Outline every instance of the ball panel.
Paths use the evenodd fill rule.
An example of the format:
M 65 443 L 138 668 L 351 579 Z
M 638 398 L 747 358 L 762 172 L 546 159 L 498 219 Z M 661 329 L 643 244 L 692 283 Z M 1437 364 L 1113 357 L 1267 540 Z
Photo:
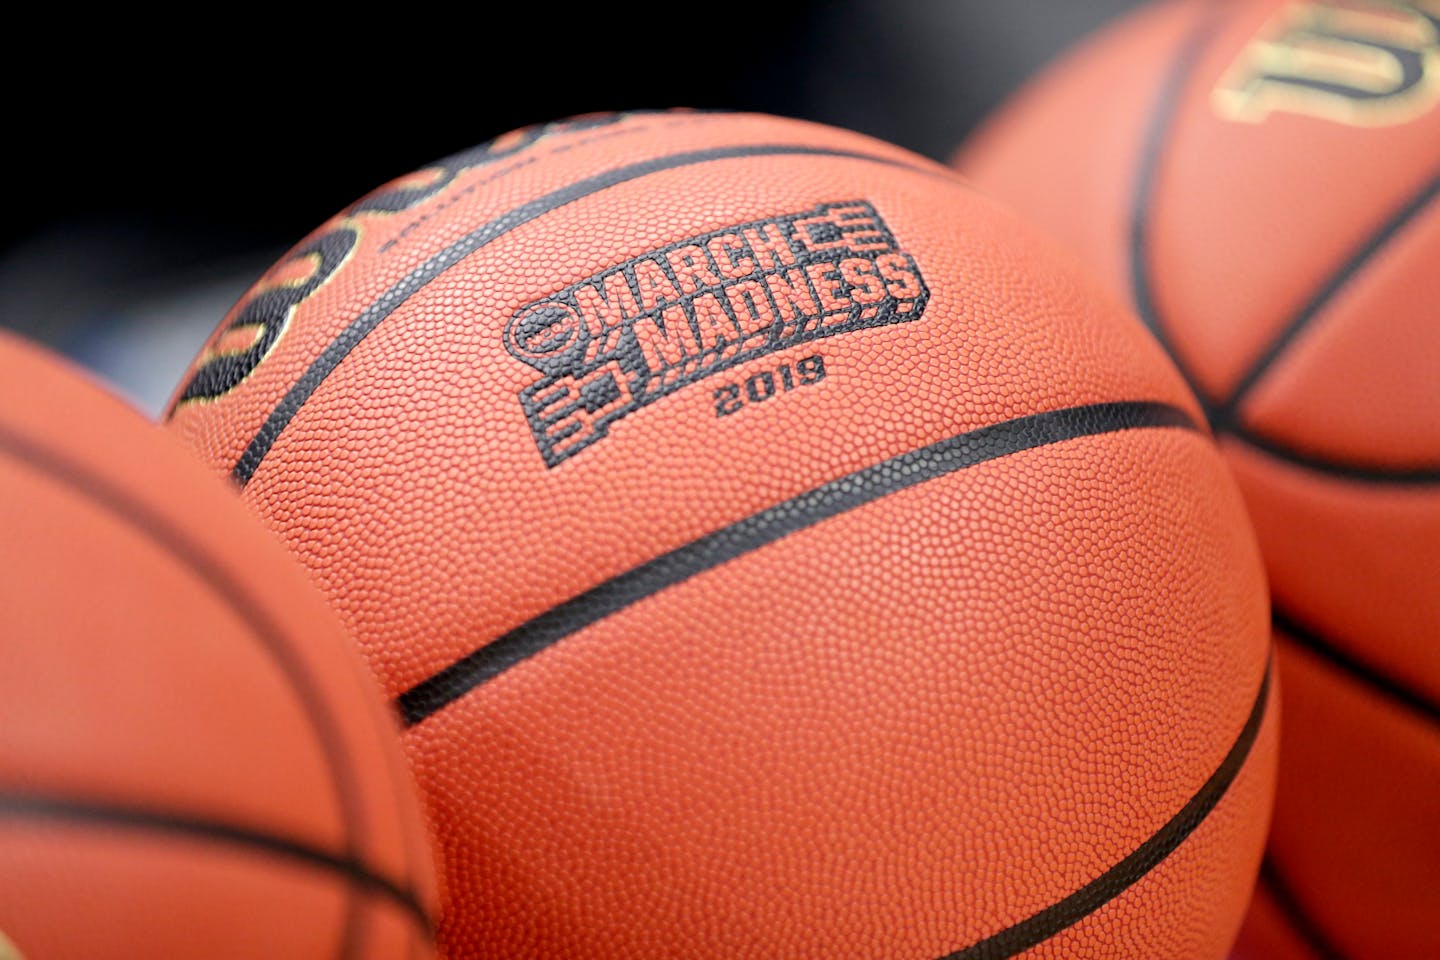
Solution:
M 1272 683 L 1264 722 L 1247 762 L 1219 804 L 1173 853 L 1114 900 L 1065 931 L 1023 955 L 1028 958 L 1149 957 L 1222 958 L 1233 941 L 1251 889 L 1268 822 L 1267 812 L 1274 789 L 1278 735 L 1282 720 L 1279 687 Z M 1246 851 L 1244 863 L 1230 876 L 1218 877 L 1209 867 L 1217 859 L 1234 857 L 1237 851 Z M 1194 905 L 1182 915 L 1169 906 L 1181 898 Z
M 389 899 L 372 895 L 362 899 L 358 914 L 354 921 L 357 960 L 390 960 L 395 957 L 404 960 L 425 960 L 433 955 L 433 948 L 425 941 L 415 936 L 415 916 L 411 910 Z
M 1311 472 L 1276 461 L 1236 440 L 1221 440 L 1244 495 L 1266 560 L 1277 607 L 1303 613 L 1306 623 L 1341 646 L 1349 654 L 1435 702 L 1440 702 L 1440 650 L 1434 642 L 1435 625 L 1440 622 L 1440 595 L 1434 590 L 1434 571 L 1440 568 L 1440 492 L 1424 487 L 1386 487 L 1319 478 Z
M 346 884 L 327 873 L 235 847 L 150 834 L 91 827 L 20 822 L 7 818 L 0 822 L 0 924 L 25 957 L 61 960 L 92 960 L 97 957 L 200 956 L 242 960 L 262 956 L 337 957 L 349 894 Z
M 117 806 L 131 811 L 208 821 L 361 862 L 428 902 L 428 851 L 409 781 L 393 744 L 393 723 L 327 609 L 281 548 L 182 449 L 119 402 L 13 337 L 0 335 L 0 500 L 9 545 L 5 604 L 8 632 L 0 762 L 11 806 L 43 789 L 65 803 Z M 63 910 L 73 890 L 58 886 L 26 890 L 26 908 Z M 124 891 L 132 900 L 184 905 L 184 889 L 139 885 Z M 48 855 L 59 880 L 88 847 L 52 844 Z M 16 842 L 31 843 L 29 831 L 15 829 Z M 414 916 L 413 937 L 427 935 Z
M 1231 954 L 1231 960 L 1329 960 L 1322 954 L 1317 952 L 1299 931 L 1292 916 L 1277 896 L 1264 874 L 1256 888 L 1234 949 Z
M 1349 263 L 1435 175 L 1435 144 L 1440 141 L 1440 108 L 1403 123 L 1361 127 L 1320 116 L 1277 110 L 1256 121 L 1236 120 L 1221 106 L 1226 90 L 1241 83 L 1257 90 L 1251 63 L 1261 45 L 1283 41 L 1293 3 L 1223 3 L 1219 30 L 1209 39 L 1172 111 L 1148 216 L 1150 239 L 1148 264 L 1162 323 L 1180 361 L 1216 402 L 1226 401 L 1311 298 Z M 1391 4 L 1358 4 L 1382 11 Z
M 1131 289 L 1132 212 L 1150 132 L 1149 120 L 1163 91 L 1162 79 L 1184 58 L 1187 45 L 1206 16 L 1207 3 L 1181 1 L 1148 5 L 1076 46 L 1025 87 L 958 150 L 953 161 L 961 173 L 1044 228 L 1090 268 L 1111 290 L 1124 294 Z
M 10 566 L 0 584 L 7 626 L 16 636 L 46 641 L 7 643 L 0 678 L 0 725 L 5 731 L 0 775 L 11 788 L 216 816 L 232 823 L 337 848 L 344 844 L 338 797 L 309 718 L 283 671 L 250 634 L 250 626 L 195 572 L 131 522 L 27 464 L 9 458 L 0 439 L 0 521 L 10 542 L 25 544 L 26 562 Z M 254 786 L 267 781 L 284 770 L 284 802 Z M 164 597 L 164 603 L 135 604 L 136 596 Z
M 1428 826 L 1440 822 L 1440 795 L 1429 787 L 1440 781 L 1440 726 L 1435 715 L 1421 715 L 1365 685 L 1282 635 L 1279 651 L 1285 678 L 1287 726 L 1281 736 L 1285 763 L 1278 784 L 1272 854 L 1295 898 L 1321 931 L 1344 955 L 1429 956 L 1440 952 L 1440 933 L 1433 920 L 1440 912 L 1440 836 Z
M 1440 370 L 1440 324 L 1435 324 L 1435 304 L 1440 302 L 1440 270 L 1434 269 L 1435 251 L 1440 250 L 1440 203 L 1432 199 L 1387 243 L 1383 252 L 1356 274 L 1274 364 L 1239 407 L 1240 422 L 1272 443 L 1335 462 L 1362 464 L 1381 471 L 1428 470 L 1440 487 L 1440 412 L 1435 379 L 1424 372 Z M 1440 184 L 1439 176 L 1430 183 L 1432 196 Z
M 531 949 L 550 955 L 632 955 L 638 951 L 722 956 L 768 948 L 803 957 L 867 951 L 938 957 L 1043 909 L 1103 873 L 1157 831 L 1216 770 L 1251 711 L 1264 664 L 1264 612 L 1239 580 L 1214 582 L 1207 569 L 1255 570 L 1256 557 L 1221 526 L 1197 534 L 1188 513 L 1235 510 L 1209 492 L 1226 482 L 1205 440 L 1187 432 L 1141 430 L 1027 451 L 892 495 L 694 577 L 569 637 L 414 727 L 406 737 L 437 819 L 448 824 L 452 910 L 446 948 L 456 952 Z M 1213 883 L 1248 888 L 1254 862 L 1209 863 Z M 1202 907 L 1176 886 L 1166 914 L 1177 922 Z M 537 932 L 531 898 L 543 901 L 545 921 Z M 1263 802 L 1249 812 L 1263 831 Z M 1136 570 L 1165 587 L 1148 591 Z

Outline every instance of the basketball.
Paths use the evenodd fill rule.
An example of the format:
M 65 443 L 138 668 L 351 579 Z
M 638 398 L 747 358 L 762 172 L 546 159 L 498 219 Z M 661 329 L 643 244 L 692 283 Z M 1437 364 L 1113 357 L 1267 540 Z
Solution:
M 1440 327 L 1435 321 L 1440 287 L 1440 7 L 1432 2 L 1276 2 L 1170 3 L 1150 6 L 1079 49 L 1015 100 L 957 158 L 961 171 L 1058 237 L 1136 310 L 1174 358 L 1200 397 L 1251 510 L 1270 578 L 1286 714 L 1268 874 L 1301 925 L 1316 932 L 1335 956 L 1440 956 L 1440 557 Z
M 1289 898 L 1285 888 L 1277 888 L 1271 883 L 1273 879 L 1263 869 L 1230 960 L 1328 960 L 1337 956 L 1320 933 L 1309 926 L 1307 918 Z
M 338 957 L 404 960 L 429 955 L 433 880 L 419 811 L 380 696 L 325 604 L 281 546 L 168 436 L 68 369 L 9 335 L 0 335 L 0 523 L 5 545 L 0 601 L 5 617 L 4 669 L 0 671 L 0 957 L 39 960 L 152 957 Z
M 931 161 L 856 133 L 761 115 L 664 112 L 592 116 L 523 130 L 409 175 L 363 198 L 304 240 L 236 304 L 177 389 L 167 424 L 289 544 L 340 612 L 408 726 L 403 739 L 440 839 L 442 953 L 455 958 L 796 957 L 1223 956 L 1239 924 L 1260 857 L 1272 790 L 1276 718 L 1263 573 L 1241 502 L 1195 402 L 1163 353 L 1111 298 L 1023 225 Z

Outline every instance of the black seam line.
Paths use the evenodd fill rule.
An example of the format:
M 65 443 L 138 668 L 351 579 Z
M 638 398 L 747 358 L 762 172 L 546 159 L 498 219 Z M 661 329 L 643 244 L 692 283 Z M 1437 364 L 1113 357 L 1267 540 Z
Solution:
M 57 821 L 144 832 L 167 834 L 243 848 L 306 864 L 342 876 L 351 886 L 381 894 L 401 908 L 428 932 L 431 928 L 430 920 L 414 894 L 375 872 L 353 857 L 337 855 L 297 841 L 269 835 L 247 828 L 171 813 L 112 806 L 66 798 L 0 792 L 0 819 Z
M 351 882 L 347 887 L 350 892 L 346 899 L 341 929 L 342 934 L 336 948 L 337 960 L 349 960 L 357 956 L 357 952 L 363 948 L 363 937 L 364 919 L 367 913 L 363 897 L 356 893 L 358 885 Z
M 1261 729 L 1267 711 L 1273 666 L 1273 654 L 1267 661 L 1263 678 L 1250 713 L 1236 740 L 1219 766 L 1195 795 L 1164 826 L 1124 859 L 1071 895 L 1034 915 L 971 946 L 945 956 L 940 960 L 1000 960 L 1018 955 L 1070 927 L 1122 894 L 1167 858 L 1202 823 L 1223 798 L 1245 764 Z
M 1440 484 L 1440 464 L 1399 467 L 1337 460 L 1288 447 L 1273 439 L 1232 422 L 1227 428 L 1216 427 L 1218 434 L 1232 437 L 1273 458 L 1335 480 L 1377 485 L 1405 487 L 1414 486 L 1429 486 Z
M 1269 892 L 1277 907 L 1293 931 L 1315 955 L 1315 960 L 1346 960 L 1345 956 L 1330 941 L 1313 918 L 1298 901 L 1291 886 L 1286 881 L 1272 855 L 1267 854 L 1263 861 L 1260 876 L 1261 883 Z
M 1373 693 L 1414 713 L 1420 719 L 1440 729 L 1440 705 L 1423 694 L 1406 686 L 1357 659 L 1277 607 L 1271 609 L 1274 627 L 1298 647 L 1321 659 L 1333 668 L 1364 684 Z
M 851 151 L 782 144 L 766 144 L 724 147 L 677 153 L 619 167 L 574 183 L 530 201 L 482 225 L 432 257 L 396 283 L 358 315 L 324 350 L 280 401 L 243 452 L 232 471 L 232 479 L 243 487 L 250 480 L 277 438 L 321 383 L 366 336 L 424 287 L 466 257 L 505 234 L 559 208 L 615 186 L 663 171 L 728 159 L 794 155 L 851 159 L 908 169 L 929 174 L 935 172 L 895 159 Z
M 1131 218 L 1130 267 L 1133 301 L 1139 316 L 1168 354 L 1209 417 L 1211 413 L 1209 401 L 1191 372 L 1181 360 L 1172 343 L 1160 315 L 1150 274 L 1148 258 L 1150 239 L 1149 215 L 1159 179 L 1159 170 L 1181 97 L 1203 53 L 1217 33 L 1223 20 L 1219 4 L 1211 3 L 1207 12 L 1188 33 L 1158 95 L 1146 134 L 1137 179 Z
M 286 632 L 265 611 L 264 600 L 252 596 L 218 564 L 204 547 L 172 524 L 169 519 L 77 461 L 15 432 L 0 426 L 0 451 L 74 490 L 78 495 L 106 510 L 171 555 L 209 587 L 247 627 L 293 689 L 315 733 L 335 788 L 345 837 L 347 855 L 359 857 L 358 829 L 363 820 L 357 781 L 346 747 L 326 704 L 305 667 L 294 656 L 286 640 Z
M 1219 404 L 1206 395 L 1175 349 L 1156 301 L 1149 260 L 1151 233 L 1149 218 L 1175 112 L 1202 54 L 1224 22 L 1223 3 L 1216 3 L 1190 32 L 1163 85 L 1145 137 L 1130 224 L 1130 292 L 1141 319 L 1161 344 L 1201 404 L 1215 432 L 1235 436 L 1258 449 L 1312 471 L 1367 484 L 1440 484 L 1440 465 L 1422 465 L 1396 468 L 1368 463 L 1352 463 L 1295 452 L 1236 423 L 1236 409 L 1251 388 L 1342 287 L 1396 234 L 1440 194 L 1439 175 L 1391 219 L 1308 304 L 1253 366 L 1227 401 Z
M 1141 428 L 1169 427 L 1202 430 L 1185 411 L 1164 403 L 1138 401 L 1095 404 L 1034 414 L 961 434 L 886 460 L 813 489 L 675 549 L 600 584 L 536 616 L 401 694 L 396 702 L 407 725 L 414 726 L 481 685 L 572 634 L 620 610 L 705 571 L 820 522 L 931 479 L 1007 455 L 1076 438 Z
M 1227 425 L 1238 418 L 1238 407 L 1279 358 L 1325 309 L 1333 298 L 1359 274 L 1382 249 L 1424 211 L 1440 194 L 1440 171 L 1413 197 L 1407 202 L 1373 235 L 1360 245 L 1341 269 L 1333 274 L 1271 343 L 1240 380 L 1228 399 L 1218 406 L 1213 421 L 1218 425 Z
M 1325 285 L 1249 372 L 1227 401 L 1218 403 L 1206 395 L 1173 346 L 1160 313 L 1149 269 L 1150 226 L 1149 221 L 1161 165 L 1178 104 L 1198 61 L 1224 21 L 1222 3 L 1214 3 L 1188 35 L 1157 99 L 1143 149 L 1131 219 L 1130 266 L 1133 302 L 1139 316 L 1169 355 L 1199 401 L 1215 431 L 1230 434 L 1274 456 L 1313 471 L 1356 482 L 1411 485 L 1440 483 L 1440 465 L 1425 464 L 1402 468 L 1338 461 L 1289 450 L 1272 440 L 1245 429 L 1235 422 L 1236 406 L 1289 344 L 1350 278 L 1393 236 L 1440 194 L 1440 175 L 1399 211 L 1377 236 L 1355 253 L 1345 269 Z

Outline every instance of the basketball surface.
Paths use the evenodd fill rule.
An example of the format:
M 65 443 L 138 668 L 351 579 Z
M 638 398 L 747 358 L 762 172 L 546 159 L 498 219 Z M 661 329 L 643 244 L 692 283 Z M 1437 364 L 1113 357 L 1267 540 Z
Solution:
M 404 737 L 443 846 L 442 950 L 452 957 L 1222 957 L 1238 924 L 1258 860 L 1272 786 L 1275 716 L 1260 565 L 1237 495 L 1187 390 L 1149 337 L 1016 221 L 927 160 L 850 132 L 761 116 L 664 113 L 594 117 L 525 130 L 402 179 L 363 199 L 305 240 L 239 303 L 178 390 L 169 425 L 286 539 L 336 604 L 410 726 Z
M 1052 232 L 1131 302 L 1176 359 L 1202 399 L 1251 509 L 1272 585 L 1286 709 L 1270 868 L 1333 951 L 1356 957 L 1440 956 L 1440 589 L 1440 397 L 1435 375 L 1440 366 L 1440 269 L 1440 4 L 1347 1 L 1156 4 L 1094 39 L 1021 94 L 957 158 L 963 172 Z
M 162 431 L 34 348 L 0 334 L 0 524 L 5 546 L 0 601 L 6 627 L 0 685 L 0 956 L 48 960 L 159 957 L 417 958 L 432 955 L 426 911 L 433 883 L 414 796 L 379 696 L 327 607 L 284 551 L 237 502 Z
M 1295 905 L 1286 888 L 1275 886 L 1273 875 L 1263 870 L 1253 895 L 1235 947 L 1229 960 L 1333 960 L 1336 955 L 1319 933 L 1309 927 L 1307 918 Z

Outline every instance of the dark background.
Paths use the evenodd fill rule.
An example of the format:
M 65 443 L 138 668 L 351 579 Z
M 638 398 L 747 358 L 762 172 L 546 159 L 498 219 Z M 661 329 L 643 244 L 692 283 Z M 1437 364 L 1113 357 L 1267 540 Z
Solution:
M 360 22 L 344 7 L 320 23 L 224 13 L 221 27 L 169 24 L 165 33 L 191 38 L 179 44 L 157 39 L 136 22 L 61 24 L 37 34 L 12 34 L 11 44 L 33 49 L 4 68 L 10 109 L 6 154 L 11 193 L 0 238 L 0 323 L 38 338 L 96 368 L 152 414 L 227 308 L 272 259 L 342 207 L 391 178 L 512 128 L 583 112 L 673 106 L 761 111 L 816 120 L 862 131 L 941 159 L 1004 97 L 1065 46 L 1135 4 L 1134 0 L 838 0 L 834 2 L 603 7 L 574 22 L 544 5 L 462 15 L 395 5 L 393 22 Z

